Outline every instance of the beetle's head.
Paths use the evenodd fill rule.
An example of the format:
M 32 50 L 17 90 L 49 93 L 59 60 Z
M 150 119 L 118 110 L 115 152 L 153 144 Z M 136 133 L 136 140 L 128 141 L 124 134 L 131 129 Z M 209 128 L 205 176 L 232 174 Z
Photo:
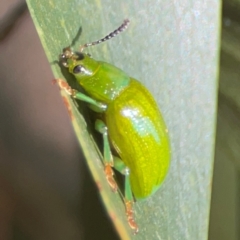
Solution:
M 59 55 L 59 61 L 61 65 L 69 69 L 67 70 L 74 75 L 76 75 L 77 78 L 81 78 L 87 76 L 92 76 L 97 69 L 99 65 L 99 64 L 96 60 L 92 59 L 90 55 L 80 52 L 75 52 L 69 47 L 65 48 L 64 47 L 62 54 Z
M 64 48 L 62 54 L 59 55 L 59 61 L 61 65 L 67 68 L 68 68 L 69 72 L 76 76 L 77 78 L 81 78 L 87 76 L 91 76 L 95 73 L 99 66 L 99 63 L 90 57 L 90 55 L 88 54 L 82 53 L 84 49 L 90 46 L 96 45 L 103 42 L 108 40 L 116 36 L 123 31 L 128 27 L 130 21 L 127 18 L 122 24 L 122 25 L 112 32 L 103 38 L 99 40 L 89 43 L 87 43 L 81 46 L 79 52 L 76 52 L 72 51 L 71 47 L 68 47 Z

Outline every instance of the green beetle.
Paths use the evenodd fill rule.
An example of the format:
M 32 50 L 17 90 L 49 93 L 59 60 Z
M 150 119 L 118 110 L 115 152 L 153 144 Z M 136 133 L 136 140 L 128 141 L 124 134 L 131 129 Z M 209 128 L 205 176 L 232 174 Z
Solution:
M 125 195 L 124 199 L 128 223 L 135 233 L 139 230 L 134 218 L 133 204 L 134 198 L 137 200 L 145 199 L 156 191 L 163 181 L 168 171 L 170 160 L 170 150 L 168 132 L 162 116 L 154 99 L 147 89 L 138 81 L 128 76 L 125 72 L 110 64 L 95 60 L 87 54 L 83 53 L 84 48 L 101 43 L 115 36 L 127 28 L 130 20 L 125 20 L 121 26 L 105 37 L 97 41 L 80 46 L 80 51 L 72 51 L 70 47 L 65 48 L 59 58 L 60 63 L 70 71 L 75 77 L 77 81 L 86 91 L 87 95 L 70 88 L 66 83 L 63 88 L 72 96 L 77 99 L 87 102 L 93 110 L 102 114 L 102 118 L 96 120 L 95 129 L 102 134 L 104 147 L 104 165 L 106 178 L 112 190 L 116 192 L 118 188 L 113 176 L 113 168 L 125 175 Z M 118 156 L 112 156 L 110 145 L 118 152 Z

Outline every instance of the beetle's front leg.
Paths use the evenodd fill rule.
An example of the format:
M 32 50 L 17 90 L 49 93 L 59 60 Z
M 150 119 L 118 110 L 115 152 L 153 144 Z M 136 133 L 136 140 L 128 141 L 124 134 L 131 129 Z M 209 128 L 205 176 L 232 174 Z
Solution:
M 55 81 L 58 83 L 60 88 L 66 91 L 66 93 L 75 98 L 81 101 L 83 101 L 90 104 L 92 109 L 97 112 L 103 112 L 105 111 L 107 107 L 106 104 L 104 104 L 95 100 L 88 96 L 76 90 L 71 88 L 68 83 L 64 81 L 61 79 L 56 79 Z
M 112 168 L 114 165 L 113 161 L 113 157 L 111 153 L 110 144 L 108 138 L 108 132 L 107 127 L 103 121 L 101 120 L 96 120 L 95 125 L 95 129 L 102 134 L 103 138 L 104 150 L 104 154 L 103 152 L 104 157 L 103 159 L 105 170 L 105 174 L 108 182 L 112 190 L 115 192 L 117 191 L 118 187 L 113 177 L 114 173 L 112 169 Z

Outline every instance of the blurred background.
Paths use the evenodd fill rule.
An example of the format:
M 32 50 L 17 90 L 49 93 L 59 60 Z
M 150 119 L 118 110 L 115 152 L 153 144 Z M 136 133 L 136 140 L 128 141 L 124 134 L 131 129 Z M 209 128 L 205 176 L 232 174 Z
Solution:
M 1 82 L 0 91 L 0 240 L 11 239 L 59 239 L 118 239 L 114 229 L 105 212 L 92 179 L 81 152 L 57 87 L 51 85 L 51 80 L 54 78 L 28 11 L 25 2 L 20 0 L 0 0 L 0 78 Z M 240 142 L 240 0 L 224 0 L 223 4 L 219 94 L 215 161 L 213 183 L 209 235 L 209 240 L 240 240 L 240 201 L 239 194 Z
M 214 240 L 240 240 L 240 151 L 240 0 L 223 0 L 222 17 L 221 43 L 220 62 L 219 83 L 218 106 L 215 159 L 214 168 L 212 196 L 210 218 L 209 239 Z

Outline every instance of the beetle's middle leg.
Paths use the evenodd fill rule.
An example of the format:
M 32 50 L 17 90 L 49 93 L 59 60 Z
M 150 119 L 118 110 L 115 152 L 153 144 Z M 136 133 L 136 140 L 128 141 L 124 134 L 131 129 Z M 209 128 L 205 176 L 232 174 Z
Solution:
M 102 134 L 103 138 L 104 151 L 103 156 L 104 154 L 103 161 L 105 170 L 105 174 L 108 182 L 111 188 L 114 192 L 116 192 L 118 188 L 117 184 L 113 176 L 114 174 L 112 167 L 114 166 L 113 157 L 111 152 L 110 145 L 108 138 L 108 132 L 107 127 L 103 121 L 101 120 L 96 120 L 95 125 L 95 129 Z
M 113 167 L 122 174 L 125 175 L 125 183 L 124 200 L 126 212 L 126 214 L 129 226 L 134 230 L 134 234 L 138 232 L 138 227 L 134 219 L 134 214 L 133 205 L 134 201 L 130 182 L 130 170 L 124 163 L 120 158 L 113 156 L 115 157 L 112 156 L 109 142 L 108 137 L 108 132 L 107 127 L 103 121 L 101 120 L 96 120 L 95 127 L 95 129 L 103 135 L 104 153 L 104 158 L 105 172 L 107 180 L 109 184 L 113 191 L 117 191 L 117 185 L 113 177 L 113 172 L 112 167 Z

